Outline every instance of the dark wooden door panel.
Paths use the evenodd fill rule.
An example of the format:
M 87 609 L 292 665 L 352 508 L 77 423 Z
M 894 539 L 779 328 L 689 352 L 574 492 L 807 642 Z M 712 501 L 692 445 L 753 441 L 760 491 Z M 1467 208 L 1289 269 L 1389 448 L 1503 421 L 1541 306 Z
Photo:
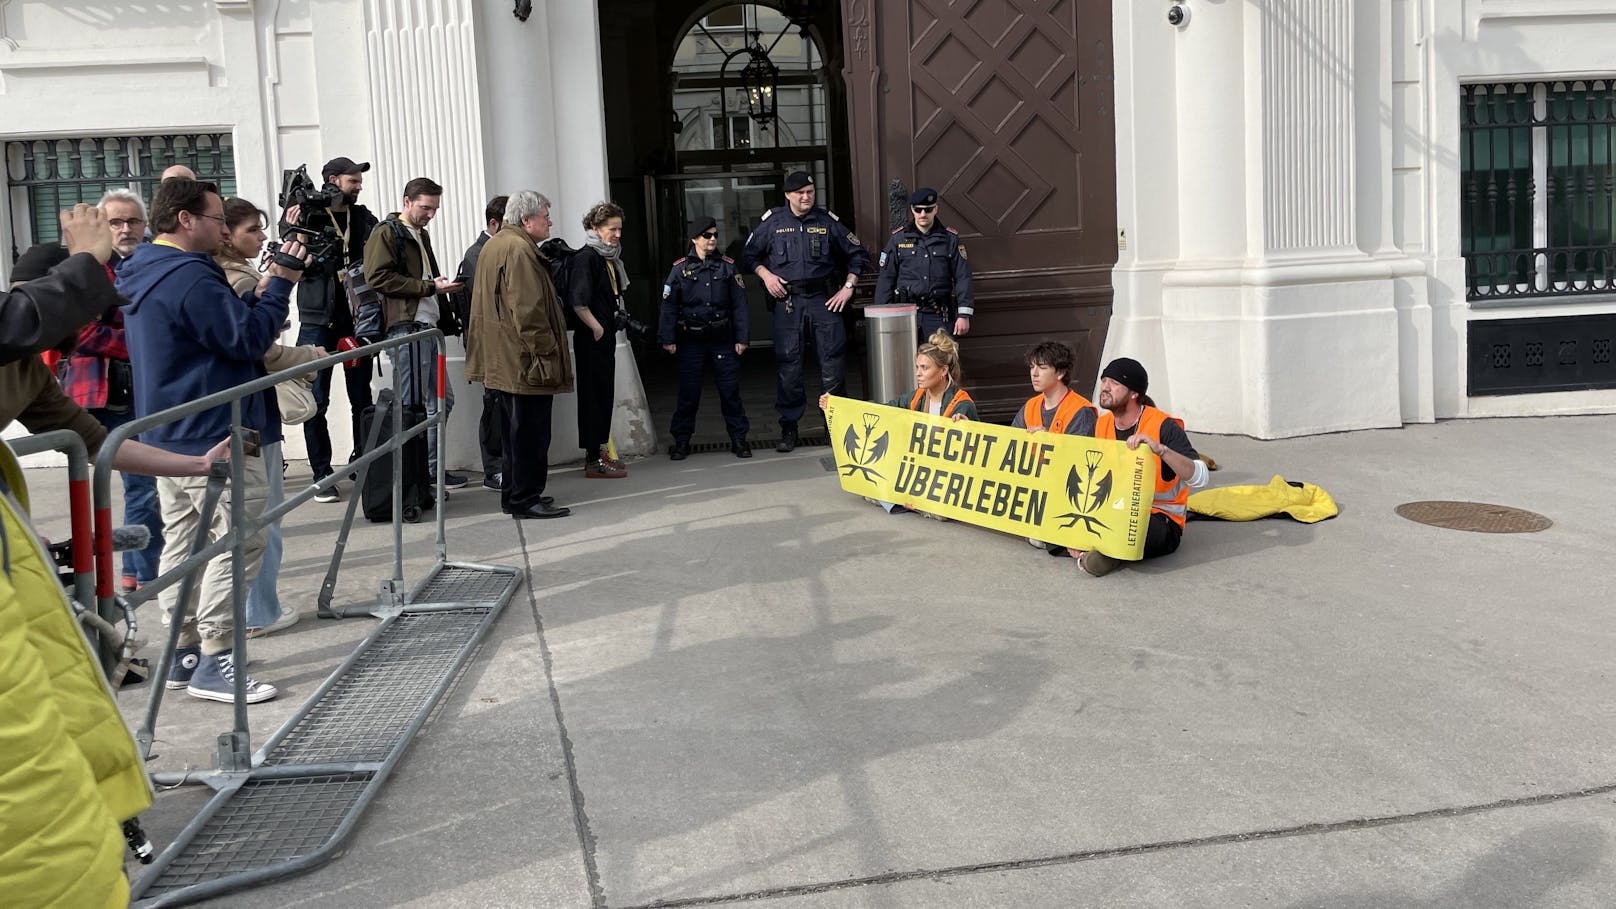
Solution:
M 1065 340 L 1079 353 L 1074 378 L 1080 388 L 1095 376 L 1111 305 L 1111 267 L 1115 261 L 1115 138 L 1111 104 L 1110 2 L 1102 0 L 849 0 L 844 24 L 856 211 L 860 225 L 886 223 L 888 181 L 934 186 L 943 193 L 944 219 L 965 237 L 977 281 L 977 317 L 963 347 L 973 392 L 991 416 L 1007 416 L 1029 392 L 1021 352 L 1045 336 Z

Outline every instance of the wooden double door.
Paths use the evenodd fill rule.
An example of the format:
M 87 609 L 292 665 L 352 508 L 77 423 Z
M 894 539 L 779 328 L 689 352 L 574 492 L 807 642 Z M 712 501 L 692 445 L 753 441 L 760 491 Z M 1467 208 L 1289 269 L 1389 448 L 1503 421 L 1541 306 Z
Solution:
M 920 185 L 940 190 L 943 221 L 963 235 L 974 271 L 977 316 L 962 348 L 968 384 L 989 419 L 1006 420 L 1031 393 L 1023 358 L 1026 348 L 1044 337 L 1067 342 L 1077 354 L 1072 382 L 1085 393 L 1097 374 L 1112 302 L 1112 268 L 1118 258 L 1110 0 L 842 0 L 843 68 L 856 221 L 867 244 L 878 254 L 890 225 L 906 211 L 907 193 Z

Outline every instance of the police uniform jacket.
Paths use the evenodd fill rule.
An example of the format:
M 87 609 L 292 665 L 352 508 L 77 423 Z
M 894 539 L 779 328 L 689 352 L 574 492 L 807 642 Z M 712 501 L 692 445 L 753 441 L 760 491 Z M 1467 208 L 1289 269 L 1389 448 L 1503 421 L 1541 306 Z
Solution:
M 732 332 L 732 343 L 749 344 L 748 308 L 741 277 L 732 258 L 716 255 L 702 259 L 692 251 L 674 263 L 665 282 L 657 335 L 658 343 L 664 345 L 678 343 L 681 327 L 717 327 L 727 324 Z M 721 340 L 721 338 L 704 338 L 701 340 Z
M 875 305 L 887 305 L 895 302 L 895 291 L 901 291 L 918 298 L 929 298 L 941 307 L 942 311 L 968 319 L 975 312 L 972 274 L 963 242 L 955 230 L 936 221 L 930 231 L 921 233 L 912 221 L 908 225 L 893 232 L 880 256 L 875 297 Z
M 839 283 L 846 274 L 861 275 L 869 263 L 870 257 L 857 238 L 834 214 L 823 208 L 814 207 L 800 218 L 793 214 L 788 204 L 768 211 L 749 237 L 743 251 L 741 268 L 749 274 L 762 264 L 783 280 L 791 284 L 794 293 L 811 295 L 823 292 L 827 281 L 833 278 Z

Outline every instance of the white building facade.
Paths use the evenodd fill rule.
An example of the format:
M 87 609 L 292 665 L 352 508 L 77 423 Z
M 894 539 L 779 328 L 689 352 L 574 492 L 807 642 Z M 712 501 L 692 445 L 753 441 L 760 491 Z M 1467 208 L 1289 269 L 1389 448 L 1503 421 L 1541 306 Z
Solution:
M 1459 417 L 1616 411 L 1607 316 L 1616 315 L 1607 247 L 1616 247 L 1610 108 L 1597 108 L 1616 75 L 1616 6 L 1576 0 L 1115 0 L 1113 8 L 1118 247 L 1107 355 L 1133 355 L 1151 367 L 1153 396 L 1199 431 L 1271 438 Z M 609 192 L 603 108 L 643 100 L 603 96 L 598 12 L 594 0 L 538 0 L 521 22 L 507 0 L 179 0 L 159 5 L 0 0 L 0 140 L 6 141 L 9 189 L 0 223 L 0 266 L 50 231 L 41 200 L 71 201 L 37 163 L 78 140 L 84 162 L 119 154 L 144 178 L 177 136 L 228 166 L 228 190 L 273 209 L 282 169 L 342 155 L 373 163 L 362 200 L 380 215 L 396 209 L 404 182 L 431 175 L 446 188 L 432 232 L 446 271 L 476 235 L 489 196 L 533 187 L 554 200 L 556 232 L 578 245 L 577 214 Z M 1532 390 L 1477 371 L 1474 338 L 1491 323 L 1562 319 L 1570 345 L 1503 339 L 1488 362 L 1571 367 L 1561 390 Z M 618 442 L 631 453 L 655 447 L 632 358 L 620 347 Z M 450 466 L 475 467 L 477 395 L 461 383 L 450 435 Z M 1512 93 L 1525 93 L 1530 116 L 1502 134 L 1465 128 L 1467 110 L 1505 110 Z M 1553 111 L 1587 95 L 1575 129 L 1560 130 Z M 555 451 L 570 446 L 571 408 L 557 407 Z M 1561 237 L 1573 195 L 1583 237 Z M 1492 106 L 1466 101 L 1478 85 L 1506 99 Z M 301 456 L 301 433 L 289 432 L 288 457 Z M 1176 5 L 1188 20 L 1172 26 L 1165 15 Z
M 1616 6 L 1576 0 L 1184 0 L 1180 3 L 1115 3 L 1120 251 L 1107 353 L 1127 353 L 1154 364 L 1152 390 L 1195 429 L 1268 438 L 1464 417 L 1612 411 L 1616 406 L 1610 362 L 1613 248 L 1616 217 L 1611 150 Z M 1466 131 L 1467 100 L 1477 93 L 1525 102 L 1511 130 Z M 1573 384 L 1605 384 L 1605 388 L 1511 393 L 1502 368 L 1540 372 L 1545 359 Z M 1535 324 L 1548 341 L 1505 335 L 1475 352 L 1476 339 L 1508 320 L 1568 320 Z M 1495 272 L 1491 281 L 1467 273 L 1467 246 L 1529 252 L 1473 259 L 1472 269 Z M 1583 96 L 1582 109 L 1561 112 L 1577 125 L 1553 127 L 1555 100 Z M 1575 211 L 1579 229 L 1566 231 L 1557 208 Z M 1166 22 L 1173 6 L 1187 15 L 1180 26 Z
M 510 3 L 457 0 L 179 0 L 159 5 L 8 0 L 0 4 L 0 138 L 6 139 L 12 182 L 0 228 L 0 249 L 20 252 L 50 229 L 49 205 L 31 204 L 24 154 L 49 146 L 74 169 L 67 177 L 95 175 L 97 153 L 72 160 L 66 145 L 49 140 L 165 137 L 146 141 L 156 161 L 135 161 L 144 176 L 168 163 L 164 144 L 222 135 L 228 147 L 226 189 L 273 212 L 282 170 L 306 163 L 315 175 L 324 161 L 339 155 L 373 163 L 360 200 L 380 216 L 398 210 L 404 184 L 413 176 L 430 176 L 446 188 L 439 214 L 430 229 L 442 268 L 449 274 L 482 228 L 483 209 L 491 195 L 535 188 L 553 200 L 555 233 L 578 246 L 583 236 L 576 217 L 607 193 L 596 14 L 591 2 L 540 2 L 525 22 L 515 19 Z M 463 382 L 463 345 L 449 342 L 450 371 L 459 386 L 448 445 L 453 469 L 480 466 L 475 433 L 481 398 Z M 644 424 L 644 400 L 631 357 L 620 356 L 617 442 L 629 452 L 650 451 L 655 439 Z M 570 396 L 556 408 L 554 452 L 564 457 L 577 446 Z M 347 420 L 330 419 L 334 451 L 348 451 Z M 286 456 L 302 457 L 302 433 L 287 431 Z M 67 204 L 79 198 L 53 187 L 41 200 Z M 344 409 L 342 382 L 335 381 L 333 411 Z M 202 178 L 220 172 L 204 154 Z M 103 181 L 93 181 L 85 200 L 98 199 Z

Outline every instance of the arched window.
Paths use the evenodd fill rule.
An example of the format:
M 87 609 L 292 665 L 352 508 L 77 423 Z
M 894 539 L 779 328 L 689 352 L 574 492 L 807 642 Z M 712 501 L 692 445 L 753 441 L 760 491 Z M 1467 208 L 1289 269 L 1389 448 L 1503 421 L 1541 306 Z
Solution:
M 758 149 L 822 148 L 827 144 L 826 93 L 821 52 L 806 28 L 768 5 L 745 3 L 722 7 L 698 19 L 681 39 L 673 59 L 673 95 L 675 147 L 681 157 L 708 152 L 745 152 Z

